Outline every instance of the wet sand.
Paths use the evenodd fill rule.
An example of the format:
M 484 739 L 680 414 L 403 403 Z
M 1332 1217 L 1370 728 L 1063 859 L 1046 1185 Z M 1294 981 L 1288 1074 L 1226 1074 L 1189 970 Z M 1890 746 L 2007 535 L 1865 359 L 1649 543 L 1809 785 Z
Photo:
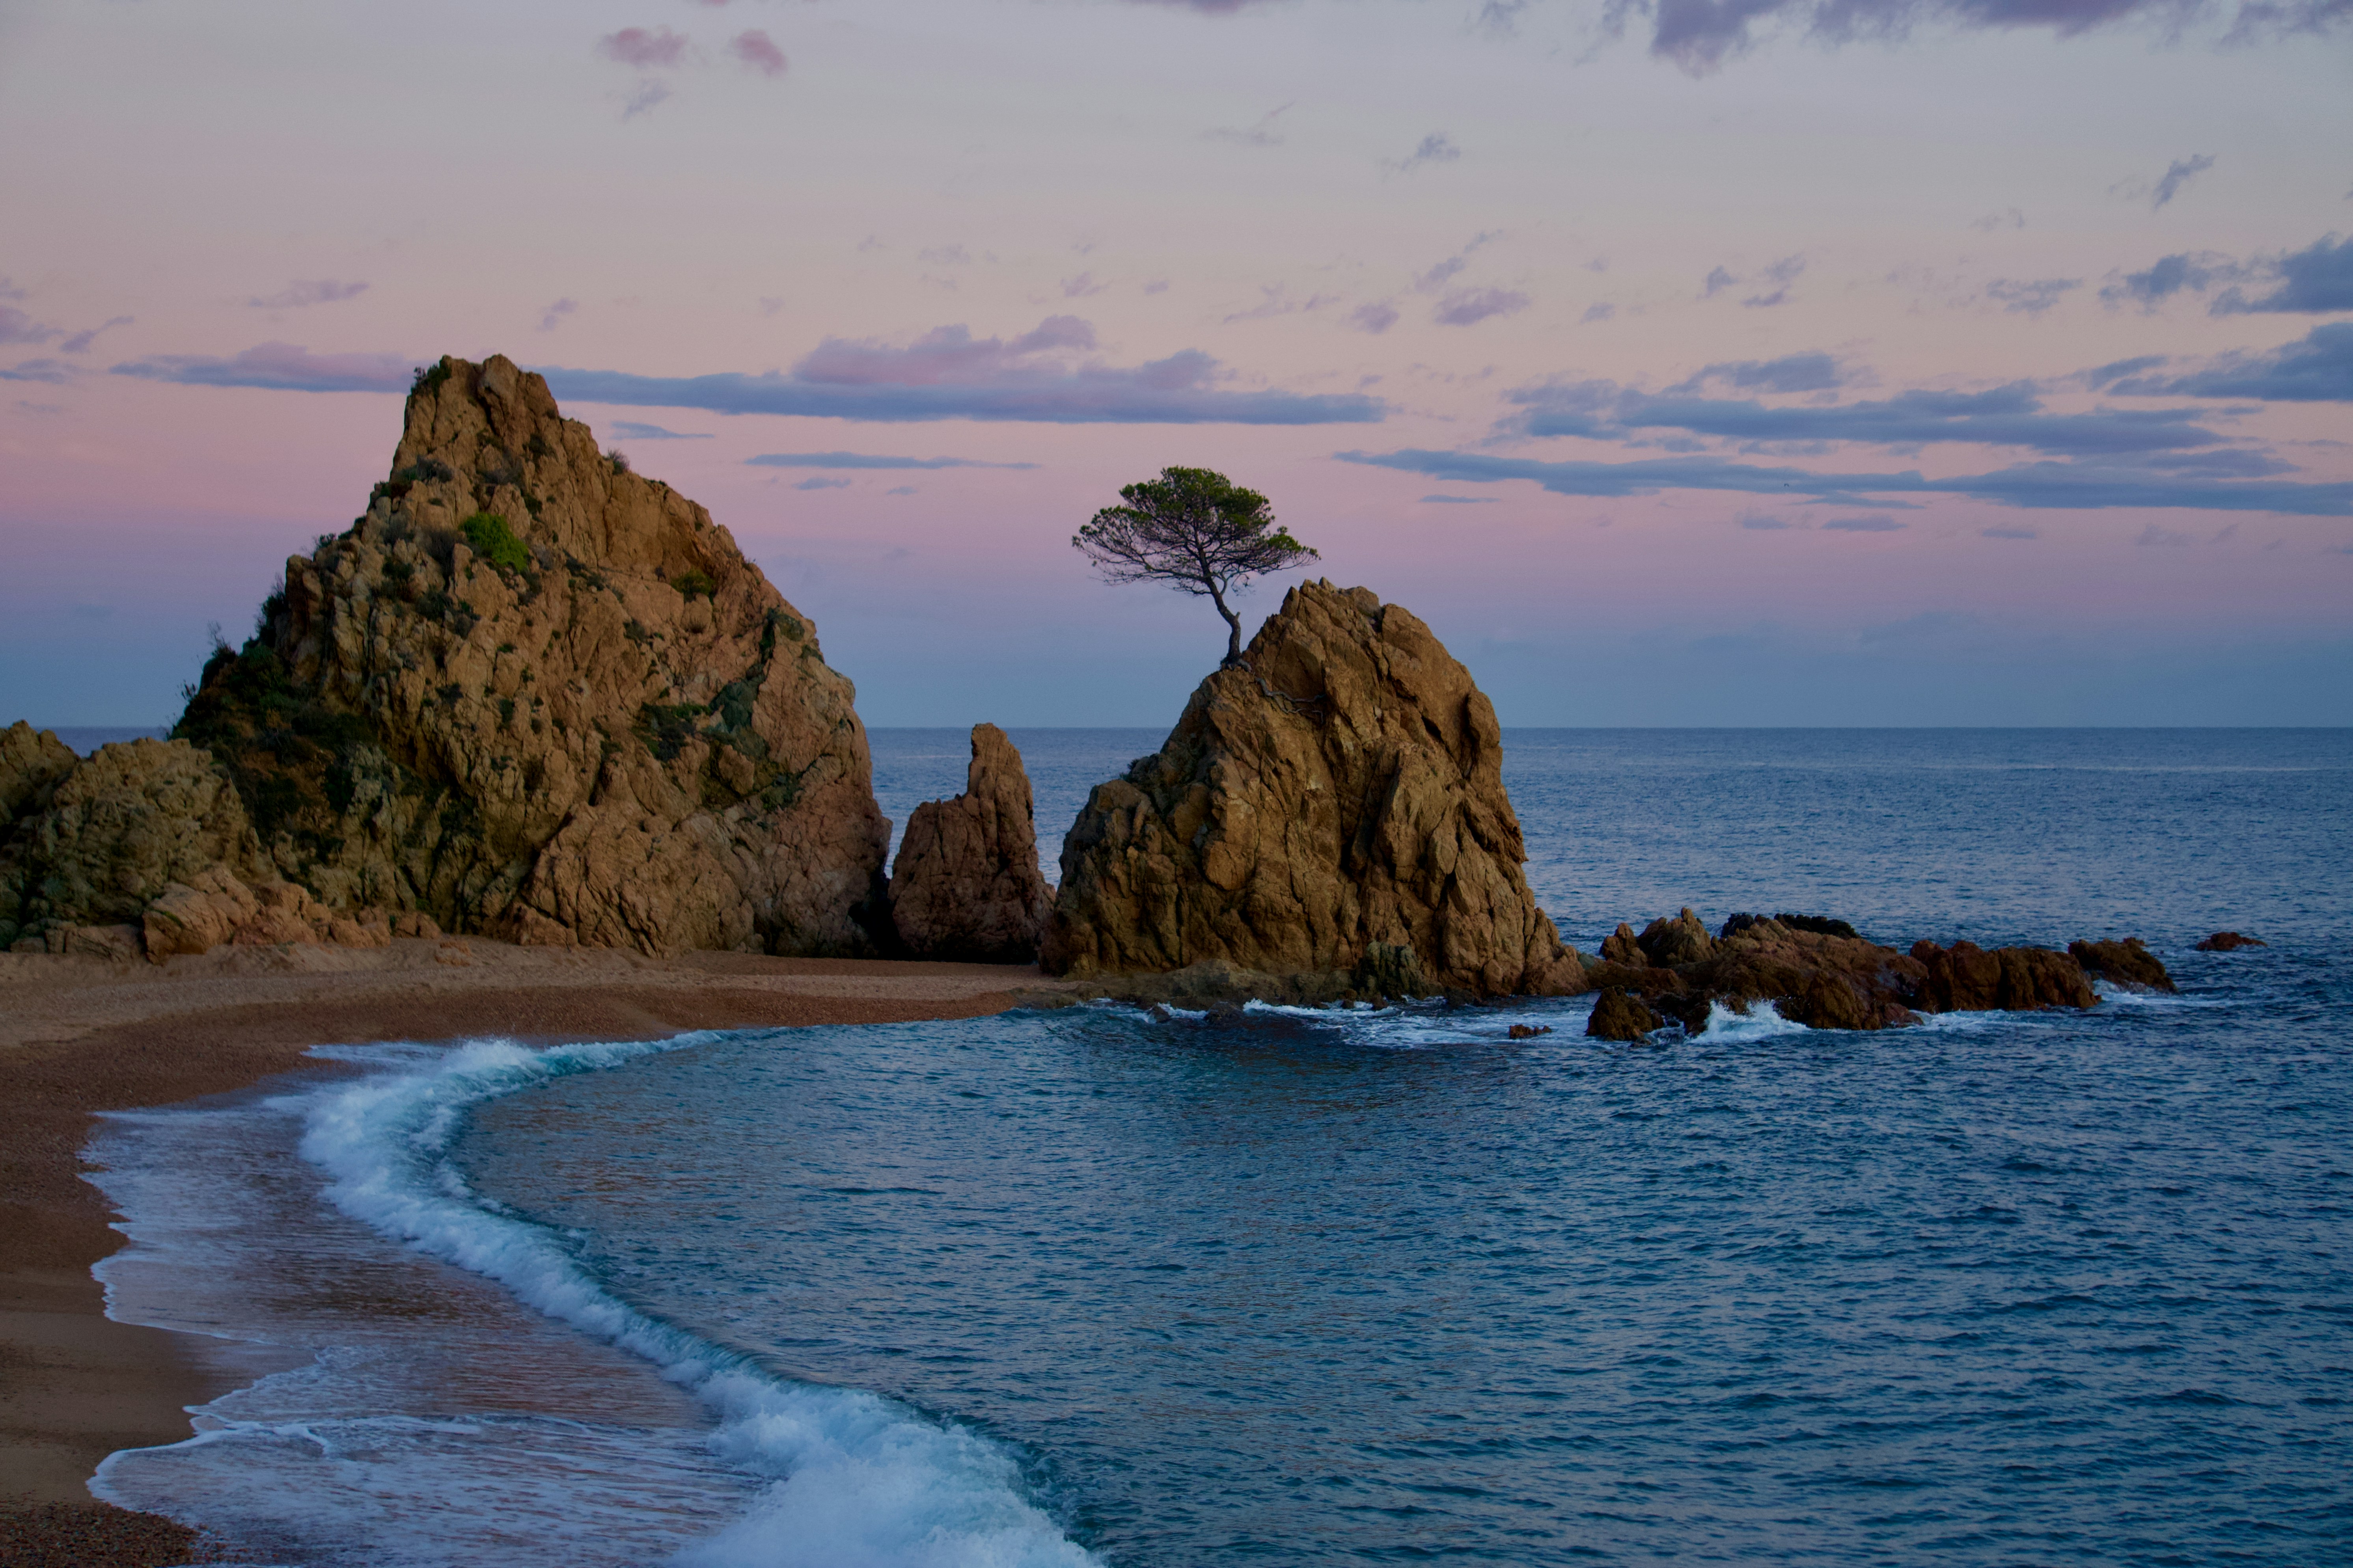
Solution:
M 665 961 L 617 952 L 521 948 L 474 939 L 440 939 L 360 951 L 308 947 L 227 949 L 160 966 L 63 956 L 0 954 L 0 1068 L 8 1086 L 0 1136 L 0 1559 L 13 1564 L 161 1565 L 202 1559 L 205 1546 L 179 1526 L 95 1502 L 86 1486 L 97 1464 L 116 1449 L 178 1441 L 192 1430 L 186 1408 L 226 1394 L 170 1332 L 108 1321 L 91 1267 L 121 1244 L 104 1195 L 79 1176 L 94 1112 L 165 1104 L 237 1089 L 299 1066 L 312 1045 L 501 1036 L 527 1041 L 658 1038 L 692 1028 L 883 1023 L 984 1016 L 1015 1005 L 1014 992 L 1053 988 L 1034 968 L 696 953 Z

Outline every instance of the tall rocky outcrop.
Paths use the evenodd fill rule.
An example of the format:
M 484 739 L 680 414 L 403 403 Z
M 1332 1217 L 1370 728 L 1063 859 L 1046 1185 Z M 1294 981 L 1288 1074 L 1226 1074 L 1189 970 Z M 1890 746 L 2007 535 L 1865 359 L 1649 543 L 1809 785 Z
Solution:
M 1522 831 L 1501 782 L 1501 735 L 1491 704 L 1423 623 L 1362 587 L 1343 590 L 1321 580 L 1294 588 L 1250 643 L 1242 667 L 1221 669 L 1200 684 L 1163 748 L 1095 790 L 1063 845 L 1060 889 L 1040 957 L 1048 972 L 1082 977 L 1223 964 L 1271 975 L 1338 971 L 1386 993 L 1457 989 L 1484 994 L 1568 994 L 1583 989 L 1582 964 L 1534 901 L 1523 875 Z
M 890 899 L 897 934 L 909 955 L 921 959 L 1024 963 L 1033 961 L 1053 900 L 1038 861 L 1030 787 L 1018 752 L 997 726 L 983 723 L 972 730 L 966 789 L 953 800 L 924 802 L 911 814 L 891 876 Z
M 257 910 L 289 911 L 322 929 L 359 910 L 416 912 L 448 929 L 663 952 L 694 947 L 846 955 L 872 950 L 888 827 L 871 796 L 870 755 L 849 680 L 823 662 L 815 630 L 698 505 L 599 450 L 587 426 L 562 417 L 543 381 L 498 356 L 480 364 L 447 358 L 417 378 L 391 473 L 351 527 L 292 558 L 245 647 L 215 651 L 169 746 L 108 747 L 59 786 L 37 831 L 91 847 L 84 861 L 138 868 L 137 886 L 72 882 L 45 848 L 51 921 L 141 920 L 140 903 L 177 887 L 168 927 L 182 942 L 254 916 L 216 879 L 198 886 L 199 859 L 251 886 Z M 188 851 L 155 825 L 178 814 L 205 841 Z

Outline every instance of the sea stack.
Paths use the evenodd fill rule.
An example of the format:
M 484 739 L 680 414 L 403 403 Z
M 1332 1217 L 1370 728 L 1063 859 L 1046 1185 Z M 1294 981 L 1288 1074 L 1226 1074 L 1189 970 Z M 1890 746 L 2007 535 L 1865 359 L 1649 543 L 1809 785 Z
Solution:
M 1034 960 L 1053 896 L 1038 866 L 1031 792 L 1019 753 L 998 727 L 984 723 L 973 728 L 965 792 L 951 800 L 925 802 L 911 814 L 892 870 L 889 892 L 895 928 L 905 951 L 913 958 L 1025 964 Z
M 1500 778 L 1501 735 L 1491 703 L 1421 621 L 1368 591 L 1314 581 L 1293 589 L 1249 645 L 1243 662 L 1203 680 L 1162 749 L 1094 790 L 1062 848 L 1060 888 L 1040 958 L 1048 973 L 1090 977 L 1219 966 L 1271 975 L 1326 974 L 1378 992 L 1567 994 L 1584 989 L 1583 966 L 1535 902 L 1523 874 L 1522 832 Z
M 292 558 L 245 647 L 215 651 L 170 743 L 106 748 L 53 788 L 47 810 L 12 836 L 38 843 L 52 869 L 37 907 L 15 910 L 20 930 L 142 919 L 146 900 L 174 952 L 196 949 L 220 931 L 294 922 L 375 941 L 368 910 L 455 931 L 664 953 L 690 948 L 849 956 L 876 951 L 887 826 L 871 795 L 870 754 L 849 679 L 825 665 L 813 625 L 780 595 L 704 509 L 599 449 L 587 426 L 563 418 L 543 380 L 497 356 L 479 364 L 447 357 L 417 377 L 391 473 L 351 527 Z M 11 732 L 10 777 L 48 765 Z M 72 849 L 90 873 L 60 877 L 52 846 Z

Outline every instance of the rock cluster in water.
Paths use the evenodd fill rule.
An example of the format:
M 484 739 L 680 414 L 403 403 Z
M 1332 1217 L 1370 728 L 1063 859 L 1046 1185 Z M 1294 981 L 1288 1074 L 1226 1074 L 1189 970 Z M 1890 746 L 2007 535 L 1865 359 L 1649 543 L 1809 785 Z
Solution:
M 911 814 L 893 865 L 888 891 L 896 931 L 907 955 L 920 959 L 1025 963 L 1033 961 L 1053 897 L 1038 863 L 1030 787 L 1018 752 L 997 726 L 983 723 L 973 728 L 965 792 L 951 800 L 923 803 Z
M 1635 1039 L 1673 1021 L 1700 1033 L 1719 1006 L 1739 1015 L 1767 1003 L 1784 1018 L 1813 1027 L 1871 1031 L 1916 1023 L 1922 1013 L 2095 1006 L 2093 977 L 2151 991 L 2176 988 L 2162 964 L 2138 940 L 2073 943 L 2066 952 L 2024 945 L 1985 950 L 1965 940 L 1944 946 L 1924 939 L 1904 951 L 1869 942 L 1843 921 L 1798 915 L 1734 915 L 1713 935 L 1690 908 L 1652 922 L 1639 934 L 1624 923 L 1605 942 L 1588 978 L 1605 991 L 1588 1023 L 1588 1036 L 1611 1039 Z
M 1583 966 L 1535 902 L 1522 872 L 1522 832 L 1500 778 L 1501 735 L 1492 707 L 1464 669 L 1413 615 L 1360 587 L 1343 590 L 1319 580 L 1293 589 L 1249 646 L 1242 666 L 1220 669 L 1200 684 L 1163 748 L 1095 790 L 1064 842 L 1061 883 L 1040 958 L 1049 973 L 1082 977 L 1176 972 L 1208 963 L 1247 973 L 1310 978 L 1303 993 L 1564 994 L 1584 990 Z
M 888 944 L 881 871 L 889 828 L 871 795 L 870 756 L 849 679 L 825 664 L 815 632 L 701 507 L 599 450 L 587 426 L 562 417 L 543 381 L 498 356 L 480 364 L 447 358 L 418 378 L 391 474 L 352 528 L 290 560 L 250 642 L 213 655 L 171 742 L 111 747 L 47 784 L 59 760 L 12 731 L 0 790 L 11 816 L 0 872 L 14 871 L 1 937 L 144 918 L 167 893 L 189 909 L 201 874 L 216 870 L 254 893 L 291 882 L 315 902 L 325 923 L 366 910 L 414 914 L 452 930 L 664 952 L 694 948 L 854 955 Z

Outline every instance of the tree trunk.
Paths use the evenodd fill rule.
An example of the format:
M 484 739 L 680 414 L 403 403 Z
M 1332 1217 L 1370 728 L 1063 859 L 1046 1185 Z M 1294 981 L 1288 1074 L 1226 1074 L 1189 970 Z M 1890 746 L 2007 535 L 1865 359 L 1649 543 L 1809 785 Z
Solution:
M 1220 668 L 1231 668 L 1241 665 L 1240 624 L 1238 615 L 1229 608 L 1221 595 L 1213 584 L 1210 591 L 1214 605 L 1229 626 L 1229 647 Z

